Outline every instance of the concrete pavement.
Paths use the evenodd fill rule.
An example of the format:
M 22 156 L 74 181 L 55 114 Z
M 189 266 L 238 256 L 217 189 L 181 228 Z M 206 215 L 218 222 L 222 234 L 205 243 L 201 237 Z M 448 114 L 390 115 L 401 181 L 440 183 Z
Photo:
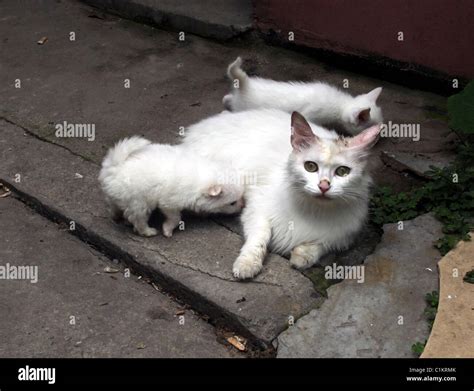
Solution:
M 2 41 L 0 47 L 0 93 L 4 98 L 0 107 L 0 179 L 8 183 L 20 198 L 51 219 L 65 223 L 75 222 L 77 236 L 133 270 L 150 278 L 161 287 L 210 318 L 214 324 L 222 325 L 250 339 L 252 347 L 268 348 L 290 322 L 319 307 L 323 300 L 323 293 L 311 271 L 304 275 L 289 268 L 287 260 L 275 255 L 270 256 L 263 273 L 253 282 L 243 283 L 234 281 L 231 274 L 231 265 L 242 243 L 237 219 L 186 219 L 186 230 L 167 241 L 161 237 L 146 239 L 135 236 L 127 227 L 113 223 L 109 218 L 96 179 L 100 163 L 106 150 L 121 137 L 140 134 L 157 142 L 177 143 L 182 128 L 223 109 L 220 101 L 229 88 L 224 72 L 228 64 L 240 54 L 246 59 L 245 66 L 249 73 L 282 80 L 303 80 L 320 79 L 340 86 L 348 79 L 351 93 L 363 93 L 381 85 L 385 87 L 380 100 L 386 119 L 399 123 L 422 123 L 422 137 L 418 143 L 400 139 L 382 139 L 376 150 L 387 152 L 386 156 L 420 151 L 434 155 L 444 148 L 448 130 L 444 122 L 433 118 L 444 110 L 445 98 L 429 93 L 413 90 L 333 68 L 303 54 L 267 46 L 259 41 L 240 39 L 225 44 L 209 41 L 187 33 L 183 42 L 176 33 L 167 32 L 105 14 L 97 15 L 97 10 L 81 3 L 69 1 L 22 4 L 12 1 L 0 2 Z M 394 184 L 399 191 L 413 186 L 419 179 L 396 159 L 382 159 L 376 154 L 374 161 L 377 184 Z M 360 263 L 374 250 L 380 235 L 368 230 L 356 249 L 326 258 L 325 262 Z M 94 137 L 58 137 L 55 126 L 64 123 L 94 125 Z M 160 217 L 156 215 L 153 223 L 158 225 Z
M 135 275 L 127 273 L 123 266 L 116 264 L 68 233 L 69 226 L 62 226 L 49 221 L 10 196 L 6 198 L 0 198 L 0 219 L 2 226 L 2 234 L 0 238 L 0 266 L 8 264 L 10 268 L 24 266 L 37 268 L 36 280 L 0 279 L 0 293 L 2 300 L 0 307 L 0 357 L 32 357 L 36 358 L 61 357 L 240 357 L 233 349 L 218 342 L 214 327 L 200 318 L 190 310 L 175 302 Z

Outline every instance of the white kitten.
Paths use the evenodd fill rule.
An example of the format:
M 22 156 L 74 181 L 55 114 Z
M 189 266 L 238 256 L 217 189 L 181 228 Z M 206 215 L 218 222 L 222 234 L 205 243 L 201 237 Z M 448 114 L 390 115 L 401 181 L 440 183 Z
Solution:
M 236 113 L 224 112 L 192 126 L 187 130 L 184 145 L 208 158 L 234 165 L 238 169 L 257 179 L 256 183 L 247 186 L 245 195 L 246 203 L 242 218 L 246 240 L 233 267 L 234 276 L 241 279 L 254 277 L 261 269 L 268 249 L 286 256 L 291 252 L 291 264 L 297 268 L 306 268 L 316 263 L 323 254 L 331 250 L 346 248 L 362 227 L 367 215 L 370 179 L 366 169 L 368 151 L 377 141 L 380 130 L 378 125 L 371 127 L 354 137 L 344 138 L 319 126 L 309 123 L 298 113 L 289 114 L 278 110 L 261 109 Z
M 239 56 L 228 68 L 228 76 L 232 81 L 232 92 L 223 98 L 223 104 L 228 111 L 240 111 L 258 108 L 276 108 L 287 112 L 298 111 L 311 121 L 324 126 L 334 126 L 341 127 L 350 134 L 356 134 L 373 124 L 381 123 L 383 120 L 381 108 L 376 105 L 376 101 L 382 90 L 381 86 L 367 93 L 354 97 L 347 93 L 325 83 L 319 82 L 304 83 L 300 82 L 281 82 L 255 77 L 249 77 L 241 68 L 242 61 Z
M 134 227 L 135 231 L 144 236 L 152 236 L 157 234 L 157 230 L 148 225 L 148 220 L 153 210 L 159 206 L 166 218 L 162 226 L 163 234 L 167 237 L 171 237 L 174 230 L 181 220 L 181 211 L 185 209 L 200 212 L 233 214 L 239 212 L 243 206 L 243 186 L 226 182 L 226 178 L 223 171 L 217 164 L 210 162 L 196 154 L 189 151 L 184 151 L 182 147 L 153 143 L 141 137 L 132 137 L 119 141 L 107 154 L 102 164 L 99 180 L 113 213 L 117 217 L 122 214 Z

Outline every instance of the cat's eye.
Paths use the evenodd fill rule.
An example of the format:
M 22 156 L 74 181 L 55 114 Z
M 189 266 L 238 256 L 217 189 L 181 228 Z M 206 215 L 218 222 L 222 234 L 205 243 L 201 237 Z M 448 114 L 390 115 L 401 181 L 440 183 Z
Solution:
M 304 167 L 306 171 L 310 172 L 314 172 L 318 171 L 318 165 L 314 162 L 310 161 L 306 161 L 304 164 Z
M 349 167 L 345 166 L 339 166 L 335 171 L 336 175 L 343 177 L 348 175 L 350 173 L 351 169 Z

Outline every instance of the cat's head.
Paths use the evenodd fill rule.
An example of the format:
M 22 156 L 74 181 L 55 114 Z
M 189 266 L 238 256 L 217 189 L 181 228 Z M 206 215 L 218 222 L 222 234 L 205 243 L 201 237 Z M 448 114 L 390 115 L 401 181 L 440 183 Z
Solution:
M 324 138 L 316 136 L 303 116 L 297 112 L 293 112 L 291 118 L 291 144 L 293 148 L 288 164 L 289 174 L 289 179 L 294 187 L 322 202 L 331 202 L 331 200 L 349 201 L 366 198 L 370 177 L 366 169 L 366 165 L 370 150 L 377 142 L 380 132 L 380 125 L 375 125 L 366 129 L 356 136 L 350 137 L 335 136 L 331 138 Z
M 243 186 L 237 184 L 225 183 L 227 184 L 217 183 L 206 187 L 201 193 L 196 201 L 195 208 L 197 211 L 210 213 L 233 214 L 239 213 L 244 206 L 244 202 L 243 195 L 244 191 Z
M 383 122 L 383 117 L 381 108 L 376 103 L 379 96 L 382 91 L 382 87 L 378 87 L 368 93 L 359 95 L 355 97 L 343 108 L 342 117 L 344 128 L 351 134 L 357 134 L 371 126 Z

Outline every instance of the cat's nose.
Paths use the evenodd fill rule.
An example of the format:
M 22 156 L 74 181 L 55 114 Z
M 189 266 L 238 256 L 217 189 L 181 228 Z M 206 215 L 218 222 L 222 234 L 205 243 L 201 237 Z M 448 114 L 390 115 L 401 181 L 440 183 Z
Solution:
M 330 184 L 329 181 L 325 180 L 321 180 L 318 186 L 320 190 L 323 194 L 327 192 L 330 188 Z

